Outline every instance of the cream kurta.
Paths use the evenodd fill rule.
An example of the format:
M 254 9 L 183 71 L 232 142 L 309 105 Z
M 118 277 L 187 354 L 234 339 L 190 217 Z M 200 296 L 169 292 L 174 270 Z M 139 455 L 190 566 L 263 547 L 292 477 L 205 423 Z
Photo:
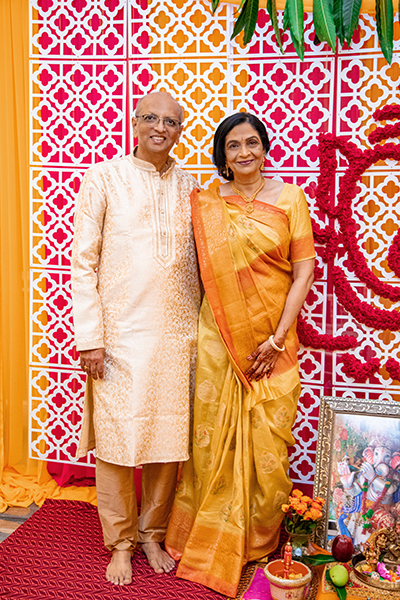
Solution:
M 196 347 L 199 300 L 199 284 L 191 222 L 189 194 L 198 184 L 192 176 L 176 167 L 172 160 L 168 169 L 161 177 L 153 165 L 131 156 L 96 165 L 88 170 L 81 185 L 76 212 L 72 260 L 72 291 L 77 350 L 106 348 L 105 379 L 88 381 L 85 401 L 84 420 L 77 457 L 84 456 L 89 449 L 96 448 L 96 455 L 105 462 L 128 466 L 157 462 L 184 461 L 188 459 L 189 403 Z

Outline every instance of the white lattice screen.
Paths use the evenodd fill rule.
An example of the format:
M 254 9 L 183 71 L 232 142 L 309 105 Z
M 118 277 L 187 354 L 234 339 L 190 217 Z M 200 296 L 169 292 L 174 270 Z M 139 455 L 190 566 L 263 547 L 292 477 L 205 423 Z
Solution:
M 285 34 L 285 56 L 279 55 L 266 12 L 260 13 L 256 36 L 248 48 L 231 41 L 233 7 L 223 3 L 213 17 L 208 0 L 31 0 L 31 179 L 32 201 L 31 238 L 31 351 L 30 445 L 32 457 L 67 463 L 73 461 L 81 420 L 84 381 L 74 348 L 69 281 L 69 250 L 73 232 L 74 202 L 84 170 L 92 163 L 127 154 L 131 148 L 130 117 L 136 99 L 156 88 L 170 91 L 185 108 L 185 134 L 174 155 L 206 187 L 218 179 L 210 161 L 213 131 L 222 118 L 237 110 L 250 110 L 264 120 L 273 142 L 267 174 L 301 185 L 309 198 L 312 215 L 321 226 L 328 224 L 328 218 L 314 208 L 315 188 L 319 172 L 318 137 L 321 132 L 334 132 L 366 149 L 374 109 L 399 101 L 400 45 L 397 40 L 392 66 L 387 66 L 379 49 L 372 18 L 363 15 L 358 43 L 334 56 L 325 45 L 314 46 L 310 14 L 306 26 L 306 53 L 304 63 L 298 59 Z M 398 382 L 393 383 L 382 365 L 379 375 L 359 386 L 341 372 L 340 355 L 305 349 L 300 356 L 303 390 L 295 432 L 297 443 L 291 456 L 293 481 L 312 484 L 315 459 L 319 398 L 324 394 L 387 398 L 400 393 Z M 399 283 L 386 264 L 387 249 L 395 234 L 400 215 L 397 201 L 399 189 L 397 165 L 389 161 L 372 167 L 364 177 L 354 210 L 359 218 L 359 235 L 366 244 L 369 265 L 382 280 Z M 316 282 L 305 307 L 306 318 L 322 333 L 356 332 L 361 344 L 353 354 L 364 359 L 374 353 L 384 363 L 389 356 L 398 358 L 399 332 L 387 334 L 360 325 L 338 304 L 327 267 L 324 278 Z M 355 280 L 352 286 L 379 306 L 384 304 Z M 351 282 L 354 278 L 343 258 L 338 259 Z M 346 171 L 346 163 L 342 159 L 337 178 Z

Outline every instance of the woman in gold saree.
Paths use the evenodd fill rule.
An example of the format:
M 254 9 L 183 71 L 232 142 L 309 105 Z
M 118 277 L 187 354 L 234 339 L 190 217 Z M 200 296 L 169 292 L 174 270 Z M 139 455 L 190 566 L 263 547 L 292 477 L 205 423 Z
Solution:
M 166 540 L 166 548 L 173 558 L 181 560 L 176 575 L 203 584 L 231 597 L 236 595 L 242 568 L 248 561 L 259 560 L 274 551 L 278 544 L 282 514 L 280 507 L 287 499 L 292 487 L 288 474 L 289 465 L 287 447 L 294 444 L 291 428 L 295 419 L 300 387 L 297 354 L 296 318 L 312 284 L 315 253 L 307 204 L 302 190 L 296 186 L 265 178 L 261 174 L 269 147 L 269 140 L 264 126 L 258 118 L 248 113 L 238 113 L 229 117 L 219 125 L 215 134 L 213 158 L 219 172 L 228 182 L 217 188 L 192 194 L 192 216 L 201 273 L 205 291 L 199 322 L 199 342 L 191 458 L 184 466 L 175 501 Z

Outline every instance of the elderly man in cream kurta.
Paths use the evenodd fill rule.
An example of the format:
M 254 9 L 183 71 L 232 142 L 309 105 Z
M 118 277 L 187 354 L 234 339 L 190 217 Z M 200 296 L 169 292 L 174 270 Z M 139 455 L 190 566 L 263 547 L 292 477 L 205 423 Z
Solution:
M 160 547 L 165 535 L 176 486 L 177 463 L 188 459 L 189 401 L 196 345 L 199 290 L 196 259 L 191 227 L 189 195 L 197 184 L 191 175 L 177 168 L 169 153 L 181 134 L 182 108 L 168 93 L 153 93 L 139 100 L 133 122 L 138 144 L 133 153 L 123 158 L 95 165 L 87 171 L 81 186 L 76 212 L 72 262 L 72 290 L 77 349 L 80 353 L 81 367 L 88 375 L 83 425 L 77 456 L 84 456 L 89 449 L 96 448 L 96 479 L 99 513 L 106 546 L 113 552 L 106 576 L 112 583 L 122 585 L 132 582 L 131 556 L 138 541 L 156 573 L 169 572 L 175 563 Z M 134 483 L 134 466 L 143 465 L 141 517 L 138 521 Z

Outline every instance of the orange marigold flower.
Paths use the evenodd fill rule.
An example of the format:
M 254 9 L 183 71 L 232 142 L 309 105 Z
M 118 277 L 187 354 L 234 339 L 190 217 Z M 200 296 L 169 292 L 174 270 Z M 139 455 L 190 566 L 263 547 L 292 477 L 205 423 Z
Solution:
M 311 512 L 310 511 L 306 511 L 304 515 L 303 516 L 304 520 L 312 520 Z
M 291 498 L 289 499 L 290 501 L 290 506 L 294 507 L 298 506 L 298 505 L 300 502 L 301 501 L 297 498 Z
M 311 505 L 312 508 L 318 510 L 322 509 L 321 508 L 321 505 L 318 503 L 314 501 L 313 501 Z
M 312 502 L 312 499 L 309 497 L 304 495 L 301 499 L 301 501 L 307 503 Z
M 289 511 L 290 507 L 288 504 L 282 504 L 281 506 L 281 510 L 285 513 Z
M 315 497 L 317 498 L 314 498 L 315 502 L 319 503 L 322 506 L 325 502 L 325 500 L 319 497 Z
M 292 496 L 294 497 L 301 498 L 303 495 L 303 493 L 299 490 L 296 489 L 292 491 Z

